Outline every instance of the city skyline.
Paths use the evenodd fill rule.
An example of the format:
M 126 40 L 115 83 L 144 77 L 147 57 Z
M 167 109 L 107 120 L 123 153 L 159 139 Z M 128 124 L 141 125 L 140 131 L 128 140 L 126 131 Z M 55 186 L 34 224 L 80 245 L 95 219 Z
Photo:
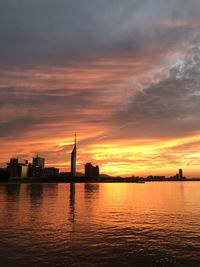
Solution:
M 32 164 L 27 159 L 23 159 L 19 157 L 10 158 L 10 162 L 7 162 L 7 166 L 3 166 L 3 168 L 0 168 L 4 173 L 2 173 L 2 177 L 9 174 L 9 178 L 25 178 L 31 179 L 34 178 L 38 178 L 43 180 L 44 178 L 59 177 L 61 178 L 61 182 L 67 181 L 82 182 L 83 176 L 86 182 L 88 180 L 94 181 L 100 179 L 99 182 L 102 178 L 105 182 L 108 179 L 116 178 L 121 179 L 128 182 L 129 178 L 134 180 L 131 181 L 137 182 L 143 178 L 148 181 L 171 181 L 175 180 L 184 181 L 187 179 L 183 173 L 182 168 L 179 168 L 178 173 L 174 174 L 167 178 L 166 175 L 156 175 L 152 173 L 145 176 L 147 177 L 142 177 L 138 175 L 133 175 L 128 177 L 126 176 L 124 180 L 122 176 L 117 175 L 115 176 L 111 176 L 105 173 L 100 176 L 100 169 L 98 165 L 94 165 L 90 162 L 86 162 L 84 165 L 84 172 L 77 172 L 76 168 L 77 148 L 77 137 L 75 132 L 73 148 L 71 152 L 70 163 L 70 169 L 66 172 L 60 172 L 60 169 L 54 166 L 46 167 L 45 164 L 46 159 L 41 157 L 37 153 L 37 156 L 32 158 Z M 77 178 L 82 179 L 77 181 Z
M 200 44 L 199 25 L 200 1 L 175 0 L 169 3 L 165 0 L 158 0 L 141 1 L 137 0 L 111 1 L 87 0 L 83 1 L 37 1 L 32 0 L 18 2 L 0 1 L 0 59 L 0 96 L 1 111 L 0 116 L 0 137 L 1 143 L 0 166 L 4 166 L 10 157 L 20 157 L 29 158 L 38 153 L 48 160 L 46 165 L 58 167 L 63 171 L 70 169 L 70 152 L 66 160 L 66 151 L 71 151 L 72 145 L 71 137 L 75 131 L 79 135 L 80 152 L 77 158 L 77 171 L 81 171 L 85 162 L 91 162 L 99 165 L 102 173 L 124 176 L 138 175 L 143 176 L 150 174 L 171 176 L 176 168 L 184 168 L 187 177 L 200 177 L 200 122 L 199 94 L 200 74 Z
M 48 164 L 48 159 L 45 158 L 38 155 L 38 153 L 32 156 L 32 165 L 34 168 L 34 165 L 43 167 L 44 169 L 44 161 L 45 163 L 45 169 L 58 169 L 61 173 L 65 173 L 71 174 L 71 178 L 76 177 L 76 173 L 83 174 L 84 172 L 84 164 L 85 166 L 88 164 L 92 166 L 92 168 L 99 168 L 99 166 L 98 165 L 94 166 L 86 158 L 86 161 L 80 165 L 78 170 L 76 169 L 77 161 L 77 136 L 75 132 L 74 141 L 71 151 L 66 151 L 67 158 L 70 158 L 70 160 L 67 160 L 65 163 L 66 166 L 64 168 L 60 168 L 57 166 L 52 164 Z M 174 175 L 174 168 L 170 174 L 164 172 L 160 173 L 155 172 L 145 173 L 145 175 L 140 175 L 140 173 L 132 173 L 129 175 L 125 174 L 123 175 L 119 175 L 121 174 L 115 172 L 115 174 L 111 175 L 108 173 L 103 172 L 103 174 L 113 176 L 129 177 L 133 176 L 148 177 L 152 176 L 165 177 L 174 177 L 178 175 L 179 176 L 183 177 L 183 176 L 180 172 L 181 171 L 182 173 L 182 167 L 179 166 L 179 173 L 179 174 Z M 16 160 L 23 161 L 27 162 L 27 166 L 30 161 L 31 157 L 30 155 L 25 157 L 19 154 L 10 158 L 10 160 Z M 0 167 L 4 169 L 8 164 L 9 166 L 8 158 L 6 162 L 6 163 Z M 189 178 L 200 178 L 198 177 L 190 177 L 186 176 Z M 98 163 L 97 159 L 96 161 L 95 160 L 96 164 Z M 39 177 L 41 174 L 41 172 L 39 172 Z M 178 166 L 176 166 L 177 170 Z M 82 151 L 82 149 L 79 150 Z M 38 170 L 35 171 L 38 172 Z M 86 169 L 85 172 L 86 174 Z

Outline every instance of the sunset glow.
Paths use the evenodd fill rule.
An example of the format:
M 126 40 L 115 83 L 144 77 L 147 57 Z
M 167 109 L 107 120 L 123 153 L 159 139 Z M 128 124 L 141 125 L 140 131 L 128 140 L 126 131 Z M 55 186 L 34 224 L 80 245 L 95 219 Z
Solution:
M 128 2 L 122 7 L 119 3 L 113 8 L 107 3 L 90 4 L 88 9 L 77 7 L 74 3 L 75 17 L 71 16 L 67 4 L 59 4 L 55 10 L 51 3 L 45 11 L 46 18 L 39 11 L 45 7 L 39 4 L 35 10 L 39 24 L 32 15 L 25 3 L 24 9 L 29 17 L 31 31 L 27 30 L 25 22 L 22 27 L 20 17 L 20 5 L 14 14 L 9 15 L 21 31 L 14 47 L 12 40 L 16 34 L 10 22 L 5 18 L 5 24 L 10 30 L 5 37 L 2 29 L 2 59 L 0 65 L 0 91 L 1 95 L 0 132 L 1 143 L 0 166 L 4 167 L 11 157 L 22 157 L 29 160 L 38 153 L 46 159 L 46 166 L 60 167 L 60 171 L 70 171 L 70 153 L 72 148 L 74 132 L 78 135 L 77 154 L 77 172 L 83 172 L 85 162 L 91 162 L 100 166 L 101 173 L 122 176 L 173 175 L 182 167 L 187 177 L 200 177 L 200 129 L 199 118 L 200 58 L 199 35 L 198 30 L 200 23 L 198 9 L 189 9 L 186 3 L 182 4 L 183 13 L 172 4 L 164 8 L 166 16 L 160 16 L 163 5 L 159 5 L 150 13 L 148 4 L 141 10 Z M 99 16 L 98 9 L 103 10 L 104 19 Z M 176 17 L 172 16 L 176 10 Z

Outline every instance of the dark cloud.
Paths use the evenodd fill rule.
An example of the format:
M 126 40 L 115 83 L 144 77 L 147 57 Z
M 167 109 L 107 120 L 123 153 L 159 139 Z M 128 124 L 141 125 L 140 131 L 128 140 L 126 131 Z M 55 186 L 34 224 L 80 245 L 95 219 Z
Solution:
M 200 132 L 200 121 L 199 123 L 200 112 L 200 48 L 195 47 L 190 51 L 191 57 L 171 68 L 166 78 L 156 83 L 150 85 L 137 93 L 129 102 L 125 108 L 126 110 L 117 114 L 115 118 L 117 122 L 121 121 L 121 129 L 130 135 L 135 136 L 145 137 L 155 136 L 159 137 L 174 136 L 179 136 Z
M 187 1 L 183 0 L 166 1 L 164 0 L 124 0 L 123 2 L 118 0 L 87 0 L 83 1 L 79 0 L 74 1 L 58 0 L 45 0 L 41 1 L 37 0 L 22 1 L 12 0 L 0 0 L 0 62 L 1 66 L 12 66 L 62 64 L 68 64 L 76 60 L 82 60 L 102 56 L 109 56 L 114 53 L 131 53 L 135 54 L 156 51 L 164 47 L 183 43 L 199 25 L 195 25 L 196 20 L 199 21 L 200 3 L 198 0 Z M 176 21 L 181 21 L 185 22 L 185 26 L 176 26 Z M 174 27 L 166 27 L 165 22 L 174 23 Z

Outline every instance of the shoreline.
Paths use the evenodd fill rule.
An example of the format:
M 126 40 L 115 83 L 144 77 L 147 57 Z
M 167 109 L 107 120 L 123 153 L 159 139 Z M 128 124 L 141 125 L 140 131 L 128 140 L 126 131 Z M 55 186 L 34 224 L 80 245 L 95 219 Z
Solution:
M 172 182 L 200 182 L 200 179 L 189 179 L 181 181 L 170 180 L 168 181 L 112 181 L 105 181 L 101 180 L 101 181 L 92 180 L 88 181 L 89 180 L 81 181 L 80 180 L 78 181 L 44 181 L 37 179 L 39 180 L 23 181 L 14 181 L 0 182 L 0 185 L 6 184 L 10 185 L 11 184 L 73 184 L 93 183 L 122 183 L 120 184 L 127 183 L 133 183 L 140 184 L 156 182 L 165 182 L 163 183 Z

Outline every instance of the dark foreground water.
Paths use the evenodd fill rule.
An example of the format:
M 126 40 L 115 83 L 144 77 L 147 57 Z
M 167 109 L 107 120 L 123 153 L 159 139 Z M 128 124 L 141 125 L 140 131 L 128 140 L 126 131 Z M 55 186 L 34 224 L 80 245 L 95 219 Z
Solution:
M 9 266 L 83 266 L 87 267 L 96 266 L 200 266 L 200 182 L 177 182 L 155 183 L 135 184 L 57 184 L 0 185 L 0 267 Z

